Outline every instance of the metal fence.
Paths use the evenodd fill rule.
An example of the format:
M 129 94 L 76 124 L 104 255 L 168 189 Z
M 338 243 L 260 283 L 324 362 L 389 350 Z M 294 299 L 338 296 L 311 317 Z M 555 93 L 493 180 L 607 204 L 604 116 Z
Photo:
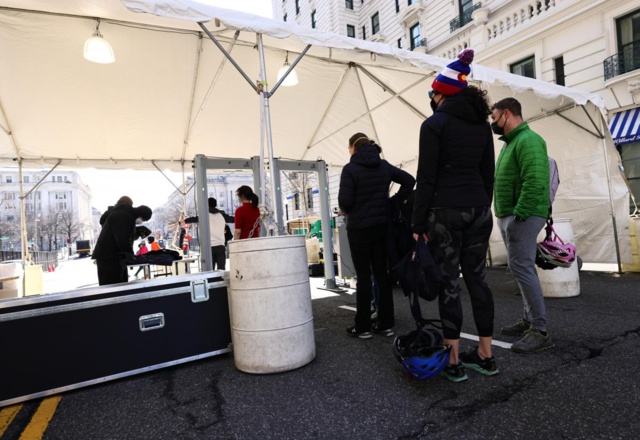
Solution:
M 48 251 L 40 251 L 36 252 L 31 253 L 33 264 L 42 264 L 42 270 L 47 271 L 58 267 L 58 253 L 55 251 L 50 252 Z M 21 260 L 22 258 L 21 252 L 9 251 L 0 251 L 0 262 L 14 260 Z
M 622 47 L 622 51 L 604 60 L 604 73 L 605 81 L 617 76 L 640 68 L 640 42 L 628 44 Z

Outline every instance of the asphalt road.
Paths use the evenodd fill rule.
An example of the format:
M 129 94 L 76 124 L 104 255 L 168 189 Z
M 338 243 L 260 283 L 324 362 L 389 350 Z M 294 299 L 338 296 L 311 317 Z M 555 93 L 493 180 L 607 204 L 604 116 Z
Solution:
M 582 295 L 572 298 L 547 300 L 550 329 L 558 347 L 535 355 L 518 355 L 500 347 L 493 348 L 501 373 L 491 378 L 468 372 L 470 381 L 456 385 L 439 376 L 422 382 L 407 377 L 391 352 L 392 338 L 377 336 L 367 341 L 347 336 L 344 329 L 352 323 L 354 313 L 339 306 L 355 306 L 354 294 L 314 295 L 313 307 L 317 356 L 312 363 L 291 372 L 268 375 L 251 375 L 235 370 L 232 353 L 63 394 L 43 436 L 44 440 L 65 439 L 439 439 L 638 439 L 640 430 L 639 407 L 640 323 L 639 278 L 633 274 L 617 278 L 583 271 L 580 277 Z M 510 274 L 499 268 L 489 270 L 489 280 L 495 295 L 497 329 L 520 318 L 521 302 Z M 2 439 L 18 439 L 42 401 L 25 403 Z M 413 325 L 407 301 L 399 289 L 395 292 L 397 333 L 410 331 Z M 463 332 L 475 334 L 468 298 L 464 293 L 465 320 Z M 423 313 L 435 317 L 437 313 L 434 303 L 423 303 Z M 472 341 L 462 339 L 462 350 L 473 345 Z M 513 342 L 515 338 L 497 337 L 500 341 Z

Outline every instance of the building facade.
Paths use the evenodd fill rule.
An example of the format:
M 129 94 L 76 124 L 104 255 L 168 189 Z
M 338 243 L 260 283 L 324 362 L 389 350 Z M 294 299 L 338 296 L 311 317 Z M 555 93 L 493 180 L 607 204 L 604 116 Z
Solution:
M 604 98 L 611 133 L 620 154 L 633 193 L 640 199 L 640 0 L 451 0 L 273 0 L 273 18 L 353 37 L 379 42 L 403 49 L 412 50 L 453 59 L 462 50 L 469 47 L 476 51 L 475 62 L 493 68 L 598 94 Z
M 48 171 L 38 170 L 23 170 L 23 191 L 26 196 L 24 200 L 28 241 L 29 248 L 33 250 L 58 250 L 79 239 L 86 239 L 94 242 L 95 234 L 91 204 L 92 198 L 90 188 L 82 182 L 76 171 L 54 171 L 45 177 Z M 0 173 L 0 231 L 2 238 L 1 250 L 20 250 L 21 242 L 21 218 L 19 173 L 17 168 L 1 168 Z M 41 181 L 40 185 L 34 190 L 35 185 Z

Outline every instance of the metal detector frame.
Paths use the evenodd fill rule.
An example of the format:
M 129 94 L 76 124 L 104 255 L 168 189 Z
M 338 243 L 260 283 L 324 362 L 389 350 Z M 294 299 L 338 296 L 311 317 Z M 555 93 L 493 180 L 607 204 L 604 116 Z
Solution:
M 275 215 L 276 231 L 267 231 L 269 235 L 273 232 L 277 235 L 285 235 L 283 217 L 280 171 L 314 172 L 318 173 L 320 207 L 323 240 L 325 289 L 336 289 L 335 274 L 333 259 L 333 248 L 329 200 L 328 173 L 327 166 L 324 160 L 310 161 L 299 161 L 274 158 L 271 164 L 272 188 L 272 194 L 275 194 L 275 204 L 273 211 Z M 260 156 L 255 156 L 250 159 L 232 158 L 213 158 L 197 154 L 192 162 L 195 169 L 197 213 L 200 219 L 208 219 L 208 193 L 207 170 L 235 170 L 252 171 L 254 180 L 254 188 L 260 188 L 260 193 L 264 193 L 260 185 L 263 168 Z M 203 250 L 210 249 L 210 230 L 208 221 L 200 221 L 198 225 L 201 254 L 200 258 L 205 271 L 213 270 L 213 263 L 211 253 Z

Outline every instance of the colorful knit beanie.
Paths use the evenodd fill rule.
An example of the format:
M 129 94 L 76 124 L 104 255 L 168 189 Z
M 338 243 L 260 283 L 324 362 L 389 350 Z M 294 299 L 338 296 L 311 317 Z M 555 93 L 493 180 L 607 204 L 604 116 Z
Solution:
M 468 85 L 467 77 L 471 70 L 470 65 L 473 60 L 474 52 L 472 49 L 465 49 L 458 54 L 458 60 L 451 63 L 436 77 L 432 84 L 432 89 L 443 95 L 452 95 L 459 92 Z

